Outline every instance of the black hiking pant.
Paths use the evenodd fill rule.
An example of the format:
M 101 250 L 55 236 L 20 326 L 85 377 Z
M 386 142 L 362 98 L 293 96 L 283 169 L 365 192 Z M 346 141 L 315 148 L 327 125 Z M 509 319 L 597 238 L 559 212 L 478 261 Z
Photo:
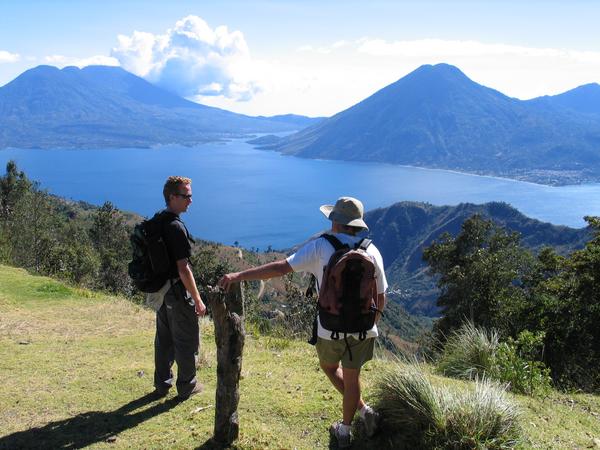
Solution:
M 172 366 L 175 361 L 178 367 L 176 384 L 178 395 L 187 398 L 196 385 L 196 358 L 199 347 L 199 326 L 193 299 L 187 293 L 182 283 L 178 280 L 165 295 L 163 304 L 157 312 L 156 319 L 155 352 L 155 362 L 154 385 L 159 390 L 169 389 L 173 384 Z

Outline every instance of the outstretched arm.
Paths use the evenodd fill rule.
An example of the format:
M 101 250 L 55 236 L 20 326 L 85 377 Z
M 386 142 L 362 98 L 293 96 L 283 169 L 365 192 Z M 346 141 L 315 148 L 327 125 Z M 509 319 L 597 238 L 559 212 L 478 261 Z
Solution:
M 269 263 L 239 272 L 226 274 L 221 279 L 217 285 L 227 291 L 232 283 L 236 283 L 241 281 L 260 280 L 272 278 L 285 275 L 293 271 L 286 259 L 281 260 Z

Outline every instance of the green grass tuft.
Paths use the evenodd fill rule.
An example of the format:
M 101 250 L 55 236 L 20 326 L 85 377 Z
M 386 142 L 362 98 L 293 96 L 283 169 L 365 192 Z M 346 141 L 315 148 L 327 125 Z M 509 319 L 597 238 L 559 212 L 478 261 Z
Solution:
M 443 352 L 437 364 L 438 369 L 441 374 L 457 378 L 472 379 L 479 378 L 490 375 L 494 362 L 494 356 L 499 343 L 499 337 L 496 331 L 489 331 L 475 327 L 471 322 L 467 322 L 450 336 L 444 346 Z
M 36 288 L 36 291 L 43 294 L 46 294 L 46 296 L 57 297 L 65 296 L 69 296 L 73 294 L 73 289 L 68 287 L 63 284 L 56 282 L 49 282 L 41 285 Z

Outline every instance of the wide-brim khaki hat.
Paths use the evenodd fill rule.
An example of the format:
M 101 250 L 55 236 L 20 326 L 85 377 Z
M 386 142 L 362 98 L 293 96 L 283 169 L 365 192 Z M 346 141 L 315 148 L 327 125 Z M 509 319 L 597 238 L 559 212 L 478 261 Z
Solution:
M 330 220 L 339 223 L 339 224 L 368 229 L 367 224 L 363 221 L 364 209 L 362 202 L 356 198 L 348 197 L 340 197 L 337 201 L 335 205 L 324 205 L 320 207 L 320 211 Z

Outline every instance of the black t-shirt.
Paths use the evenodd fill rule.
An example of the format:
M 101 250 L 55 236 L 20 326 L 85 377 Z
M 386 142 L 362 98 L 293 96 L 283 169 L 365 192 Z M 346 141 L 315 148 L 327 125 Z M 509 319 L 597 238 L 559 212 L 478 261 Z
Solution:
M 171 264 L 171 277 L 178 277 L 178 272 L 176 262 L 182 259 L 188 259 L 191 255 L 191 244 L 193 240 L 184 224 L 177 215 L 168 211 L 164 211 L 160 213 L 165 215 L 165 223 L 163 231 L 163 234 Z

